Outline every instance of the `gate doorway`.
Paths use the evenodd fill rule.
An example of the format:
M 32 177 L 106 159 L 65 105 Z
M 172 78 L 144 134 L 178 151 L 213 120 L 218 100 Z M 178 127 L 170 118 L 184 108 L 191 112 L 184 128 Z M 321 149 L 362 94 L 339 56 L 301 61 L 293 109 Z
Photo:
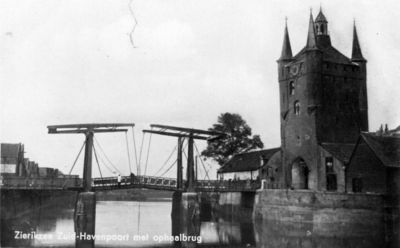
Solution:
M 292 187 L 295 189 L 308 189 L 309 171 L 309 170 L 306 163 L 305 162 L 302 158 L 298 158 L 293 162 L 292 167 L 291 173 L 292 179 Z

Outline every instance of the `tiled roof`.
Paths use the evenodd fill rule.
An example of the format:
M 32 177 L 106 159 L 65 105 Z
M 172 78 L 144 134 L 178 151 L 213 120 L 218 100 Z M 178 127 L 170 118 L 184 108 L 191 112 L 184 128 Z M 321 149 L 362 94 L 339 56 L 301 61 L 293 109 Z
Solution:
M 256 170 L 261 167 L 260 166 L 260 156 L 264 156 L 265 160 L 268 161 L 271 157 L 273 155 L 278 151 L 281 149 L 279 148 L 275 148 L 271 149 L 267 149 L 263 150 L 244 153 L 234 155 L 231 159 L 224 164 L 218 171 L 218 173 L 236 172 L 245 171 L 251 171 Z
M 322 57 L 324 62 L 325 61 L 338 63 L 345 64 L 353 64 L 351 60 L 336 49 L 332 46 L 330 46 L 325 49 L 321 49 L 323 52 Z
M 1 143 L 1 157 L 6 157 L 10 158 L 15 157 L 13 158 L 18 157 L 19 150 L 20 148 L 20 144 L 15 144 Z
M 394 167 L 400 167 L 400 137 L 392 136 L 383 136 L 366 133 L 362 133 L 361 136 L 372 150 L 385 166 Z
M 325 48 L 319 45 L 318 46 L 318 50 L 322 51 L 322 57 L 323 61 L 331 62 L 335 63 L 344 64 L 354 65 L 354 64 L 351 60 L 351 59 L 344 55 L 335 48 L 333 46 L 329 46 Z M 304 56 L 301 56 L 307 52 L 307 46 L 305 46 L 300 52 L 295 55 L 291 64 L 293 64 L 302 60 L 304 60 Z
M 332 154 L 332 156 L 336 158 L 343 163 L 348 163 L 349 161 L 355 146 L 355 144 L 345 143 L 320 143 L 321 146 L 331 154 Z

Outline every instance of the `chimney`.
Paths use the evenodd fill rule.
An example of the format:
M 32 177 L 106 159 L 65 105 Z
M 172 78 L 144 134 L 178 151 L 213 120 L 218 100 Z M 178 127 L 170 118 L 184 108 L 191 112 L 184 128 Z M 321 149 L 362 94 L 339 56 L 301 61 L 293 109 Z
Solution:
M 378 131 L 377 132 L 378 135 L 382 135 L 383 131 L 383 125 L 382 123 Z
M 389 129 L 388 131 L 388 124 L 386 124 L 385 127 L 385 133 L 388 133 Z

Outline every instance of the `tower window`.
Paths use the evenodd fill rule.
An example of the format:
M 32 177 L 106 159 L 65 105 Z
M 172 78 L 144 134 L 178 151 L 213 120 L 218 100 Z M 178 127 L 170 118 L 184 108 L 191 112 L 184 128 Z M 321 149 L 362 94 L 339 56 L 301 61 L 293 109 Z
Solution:
M 317 34 L 319 34 L 319 25 L 317 23 L 316 28 Z
M 294 111 L 295 115 L 299 115 L 300 113 L 300 105 L 299 101 L 295 101 L 294 104 Z
M 295 91 L 294 82 L 292 81 L 290 81 L 290 86 L 289 84 L 290 91 L 290 95 L 294 95 Z
M 325 28 L 323 24 L 321 24 L 320 30 L 321 28 L 321 33 L 324 34 Z

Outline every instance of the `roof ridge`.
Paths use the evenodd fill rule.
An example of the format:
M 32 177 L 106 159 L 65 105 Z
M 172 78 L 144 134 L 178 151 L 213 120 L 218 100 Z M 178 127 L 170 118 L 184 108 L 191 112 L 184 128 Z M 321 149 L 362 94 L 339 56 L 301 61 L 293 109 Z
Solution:
M 369 138 L 374 139 L 374 135 L 371 134 L 373 133 L 362 133 L 361 136 L 362 136 L 364 140 L 371 149 L 381 162 L 384 166 L 389 166 L 385 163 L 388 162 L 384 159 L 382 159 L 382 158 L 376 150 L 376 147 L 371 142 L 369 139 Z M 378 136 L 381 137 L 393 137 L 391 136 Z
M 280 149 L 282 148 L 280 147 L 276 147 L 278 148 L 263 149 L 260 150 L 250 151 L 242 153 L 234 154 L 236 155 L 234 156 L 239 155 L 245 154 L 258 152 L 265 151 Z

